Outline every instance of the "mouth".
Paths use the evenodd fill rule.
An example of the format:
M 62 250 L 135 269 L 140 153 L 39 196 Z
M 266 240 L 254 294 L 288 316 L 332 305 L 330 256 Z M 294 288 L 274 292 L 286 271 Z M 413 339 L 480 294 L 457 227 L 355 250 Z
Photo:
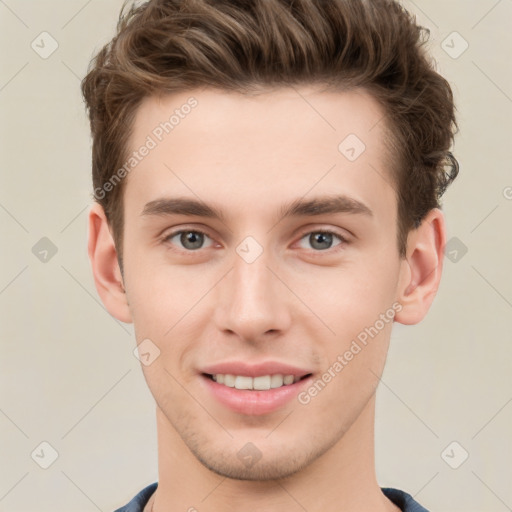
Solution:
M 203 373 L 203 376 L 223 386 L 240 390 L 262 391 L 276 389 L 294 384 L 311 376 L 311 373 L 300 376 L 289 374 L 285 375 L 281 374 L 270 374 L 251 377 L 251 376 L 227 374 L 213 374 Z
M 261 416 L 281 410 L 294 402 L 300 392 L 310 385 L 313 379 L 313 373 L 302 373 L 298 375 L 273 373 L 262 375 L 257 374 L 252 376 L 218 373 L 200 373 L 200 376 L 206 395 L 213 399 L 215 403 L 235 413 L 247 416 Z

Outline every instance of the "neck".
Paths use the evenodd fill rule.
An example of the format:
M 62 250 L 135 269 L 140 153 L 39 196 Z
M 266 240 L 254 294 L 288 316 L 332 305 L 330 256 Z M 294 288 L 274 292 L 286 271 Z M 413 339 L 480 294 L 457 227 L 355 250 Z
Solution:
M 157 490 L 148 504 L 147 509 L 156 512 L 194 511 L 209 512 L 253 510 L 264 510 L 268 512 L 298 511 L 319 512 L 353 512 L 363 510 L 371 510 L 375 512 L 396 512 L 400 510 L 383 495 L 376 481 L 374 463 L 374 424 L 375 396 L 373 396 L 355 422 L 339 441 L 305 468 L 288 477 L 277 480 L 261 481 L 236 480 L 220 476 L 202 465 L 189 450 L 162 412 L 157 407 L 157 420 L 159 463 L 159 481 Z

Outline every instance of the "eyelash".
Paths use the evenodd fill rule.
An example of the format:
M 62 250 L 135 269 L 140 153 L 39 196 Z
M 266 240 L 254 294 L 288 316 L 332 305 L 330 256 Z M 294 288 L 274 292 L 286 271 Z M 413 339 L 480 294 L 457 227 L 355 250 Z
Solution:
M 333 230 L 327 229 L 321 230 L 315 230 L 309 231 L 304 233 L 300 236 L 299 241 L 312 234 L 326 234 L 331 235 L 336 238 L 340 241 L 340 243 L 328 249 L 322 250 L 318 250 L 310 249 L 314 253 L 320 255 L 324 253 L 329 254 L 342 250 L 344 246 L 348 245 L 349 242 L 346 237 L 343 236 L 337 232 Z
M 319 234 L 317 233 L 333 235 L 341 242 L 337 245 L 326 250 L 317 250 L 311 249 L 311 252 L 321 254 L 323 253 L 330 254 L 339 250 L 350 242 L 346 238 L 337 232 L 329 229 L 324 229 L 320 230 L 314 230 L 305 232 L 300 236 L 299 241 L 312 234 Z M 176 236 L 185 233 L 195 233 L 203 235 L 212 240 L 214 239 L 205 232 L 198 229 L 182 229 L 166 234 L 162 241 L 165 244 L 171 245 L 170 240 Z M 192 254 L 201 251 L 201 249 L 194 250 L 180 249 L 173 249 L 179 252 Z

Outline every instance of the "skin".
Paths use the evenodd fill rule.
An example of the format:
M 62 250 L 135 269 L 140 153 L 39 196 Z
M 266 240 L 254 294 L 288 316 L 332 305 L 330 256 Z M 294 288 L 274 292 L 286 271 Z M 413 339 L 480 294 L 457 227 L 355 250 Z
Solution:
M 393 321 L 389 322 L 307 405 L 294 399 L 275 412 L 258 416 L 236 413 L 209 396 L 197 371 L 206 365 L 229 360 L 260 361 L 275 360 L 308 369 L 319 378 L 365 327 L 371 326 L 396 302 L 402 307 L 393 320 L 405 324 L 416 324 L 426 315 L 441 279 L 445 230 L 443 213 L 432 209 L 419 228 L 409 233 L 406 258 L 400 259 L 397 244 L 397 201 L 389 173 L 390 161 L 385 140 L 386 119 L 380 105 L 365 91 L 327 92 L 310 87 L 276 89 L 254 97 L 207 88 L 158 98 L 146 98 L 137 111 L 129 149 L 138 149 L 155 127 L 194 95 L 199 105 L 133 169 L 126 179 L 124 194 L 123 275 L 119 268 L 115 245 L 101 206 L 94 204 L 89 215 L 89 253 L 98 291 L 109 312 L 120 321 L 134 323 L 137 343 L 148 338 L 160 349 L 160 356 L 142 370 L 156 402 L 160 485 L 145 509 L 157 512 L 196 510 L 207 512 L 252 510 L 279 511 L 399 511 L 382 493 L 375 478 L 374 446 L 375 392 L 384 367 Z M 340 213 L 279 219 L 279 207 L 301 197 L 307 199 L 328 194 L 343 194 L 366 204 L 373 214 Z M 185 215 L 143 215 L 144 206 L 152 200 L 178 196 L 199 199 L 224 211 L 225 221 Z M 357 134 L 367 149 L 352 163 L 337 148 L 348 134 Z M 179 229 L 198 229 L 206 234 L 202 248 L 192 250 L 170 233 Z M 249 265 L 235 250 L 250 235 L 262 246 L 263 253 Z M 261 452 L 261 459 L 250 468 L 242 464 L 236 453 L 250 441 Z M 328 249 L 319 249 L 313 234 L 326 229 L 337 231 L 347 242 L 334 237 Z

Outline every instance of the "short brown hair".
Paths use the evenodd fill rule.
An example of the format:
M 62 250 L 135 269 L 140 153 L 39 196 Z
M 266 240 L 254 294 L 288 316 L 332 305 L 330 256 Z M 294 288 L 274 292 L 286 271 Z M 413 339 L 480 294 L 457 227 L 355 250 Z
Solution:
M 151 0 L 140 5 L 124 3 L 114 38 L 98 52 L 82 82 L 82 92 L 88 109 L 93 140 L 92 157 L 92 174 L 94 190 L 101 190 L 127 159 L 127 146 L 136 110 L 146 96 L 180 92 L 204 86 L 247 93 L 258 89 L 305 84 L 323 84 L 334 90 L 365 89 L 379 101 L 386 115 L 395 165 L 390 171 L 397 192 L 398 214 L 398 247 L 401 257 L 405 256 L 407 236 L 410 230 L 418 226 L 430 209 L 440 207 L 439 199 L 458 172 L 457 162 L 449 150 L 457 127 L 452 91 L 448 82 L 436 72 L 424 49 L 430 31 L 417 25 L 414 18 L 395 0 Z M 95 196 L 102 206 L 113 231 L 118 253 L 121 258 L 123 222 L 123 182 L 100 197 Z

